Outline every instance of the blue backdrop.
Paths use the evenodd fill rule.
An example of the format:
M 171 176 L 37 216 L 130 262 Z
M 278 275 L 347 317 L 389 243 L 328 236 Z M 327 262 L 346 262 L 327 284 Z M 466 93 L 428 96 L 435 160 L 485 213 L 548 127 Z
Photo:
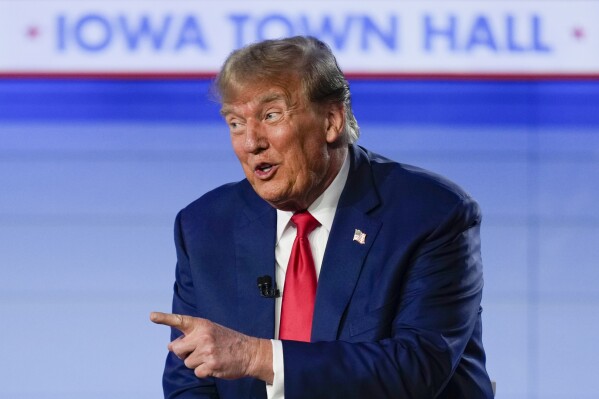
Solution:
M 150 310 L 169 310 L 175 258 L 171 225 L 177 210 L 216 185 L 242 178 L 242 172 L 229 146 L 227 129 L 218 114 L 218 105 L 209 99 L 208 80 L 152 80 L 0 79 L 0 342 L 0 397 L 19 399 L 161 398 L 160 375 L 168 341 L 168 329 L 148 323 Z M 485 272 L 484 333 L 489 373 L 498 383 L 498 398 L 598 398 L 596 373 L 599 290 L 599 207 L 599 81 L 539 81 L 351 80 L 355 112 L 362 129 L 361 144 L 394 159 L 428 168 L 454 179 L 478 199 L 484 211 L 483 252 Z

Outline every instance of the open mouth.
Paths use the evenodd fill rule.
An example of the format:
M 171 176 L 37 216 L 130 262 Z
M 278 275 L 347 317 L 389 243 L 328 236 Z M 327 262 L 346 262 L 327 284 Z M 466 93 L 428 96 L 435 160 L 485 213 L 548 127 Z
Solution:
M 269 172 L 272 168 L 272 165 L 270 164 L 260 164 L 256 169 L 264 173 L 265 173 Z
M 273 174 L 276 169 L 276 166 L 272 164 L 266 163 L 259 163 L 255 168 L 255 172 L 258 177 L 262 179 L 264 179 L 268 178 Z

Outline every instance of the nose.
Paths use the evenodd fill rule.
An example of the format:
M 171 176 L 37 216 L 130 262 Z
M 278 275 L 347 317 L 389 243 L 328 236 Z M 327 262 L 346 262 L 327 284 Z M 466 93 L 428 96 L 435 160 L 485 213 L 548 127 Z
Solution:
M 261 126 L 260 122 L 252 119 L 247 121 L 246 127 L 246 131 L 244 144 L 244 148 L 246 152 L 251 153 L 258 153 L 267 148 L 268 146 L 268 142 L 264 133 L 263 127 Z

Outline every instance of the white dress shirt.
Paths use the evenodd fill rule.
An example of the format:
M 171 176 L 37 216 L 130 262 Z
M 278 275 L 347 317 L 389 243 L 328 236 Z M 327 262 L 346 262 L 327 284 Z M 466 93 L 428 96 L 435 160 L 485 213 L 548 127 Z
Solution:
M 326 246 L 339 200 L 347 179 L 349 171 L 349 158 L 347 155 L 338 174 L 326 190 L 309 206 L 308 210 L 321 225 L 309 234 L 310 245 L 315 266 L 317 280 L 319 276 Z M 275 278 L 277 287 L 282 288 L 281 296 L 275 299 L 275 338 L 278 338 L 280 321 L 282 298 L 287 267 L 296 233 L 296 227 L 290 222 L 293 212 L 277 210 L 277 230 L 275 251 L 276 265 L 276 274 Z M 268 399 L 284 399 L 284 374 L 282 341 L 278 340 L 272 340 L 273 352 L 273 365 L 274 377 L 272 385 L 266 384 Z

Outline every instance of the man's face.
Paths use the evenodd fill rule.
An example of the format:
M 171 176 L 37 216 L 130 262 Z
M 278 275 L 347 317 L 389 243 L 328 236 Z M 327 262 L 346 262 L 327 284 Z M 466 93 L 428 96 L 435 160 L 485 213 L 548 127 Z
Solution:
M 338 106 L 323 106 L 319 109 L 305 98 L 299 84 L 295 84 L 297 89 L 288 93 L 276 86 L 251 86 L 244 89 L 242 94 L 224 103 L 221 111 L 230 130 L 233 149 L 241 164 L 248 180 L 258 195 L 278 209 L 293 211 L 305 209 L 325 190 L 335 177 L 340 165 L 332 156 L 331 144 L 335 143 L 342 133 L 337 119 L 342 116 L 343 108 Z

